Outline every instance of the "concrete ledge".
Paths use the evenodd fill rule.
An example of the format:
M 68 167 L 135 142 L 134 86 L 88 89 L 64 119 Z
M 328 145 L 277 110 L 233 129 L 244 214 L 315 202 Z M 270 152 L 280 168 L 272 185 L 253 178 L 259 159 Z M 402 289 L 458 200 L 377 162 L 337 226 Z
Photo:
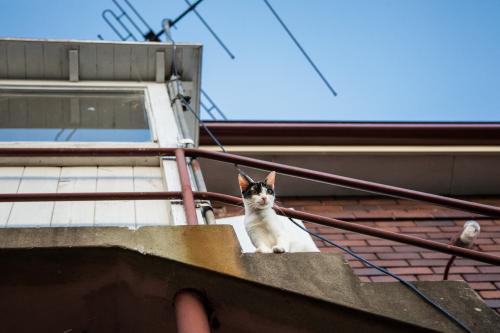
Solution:
M 57 308 L 83 325 L 91 318 L 79 314 L 85 306 L 84 301 L 93 293 L 96 299 L 91 305 L 105 312 L 102 287 L 114 290 L 109 297 L 127 308 L 115 315 L 115 321 L 128 322 L 130 313 L 136 311 L 136 317 L 146 316 L 145 309 L 154 308 L 158 313 L 159 327 L 167 329 L 165 321 L 171 314 L 160 315 L 161 309 L 165 310 L 176 290 L 187 287 L 204 290 L 219 315 L 219 320 L 239 332 L 242 321 L 250 323 L 247 332 L 261 332 L 330 331 L 333 326 L 347 332 L 396 332 L 404 330 L 421 331 L 461 332 L 451 322 L 398 283 L 361 283 L 341 256 L 327 253 L 273 254 L 242 254 L 231 226 L 185 226 L 179 227 L 146 227 L 135 230 L 124 228 L 66 228 L 0 229 L 0 264 L 4 273 L 0 277 L 0 313 L 9 314 L 14 318 L 24 312 L 19 309 L 28 306 L 42 312 Z M 500 332 L 499 317 L 481 301 L 465 283 L 449 282 L 429 282 L 418 285 L 433 299 L 448 309 L 478 332 Z M 66 299 L 59 304 L 50 299 L 50 293 L 65 295 Z M 100 322 L 95 331 L 109 331 L 109 327 Z M 148 332 L 156 332 L 156 329 L 141 321 L 141 325 L 149 326 Z M 158 303 L 148 304 L 152 296 Z M 24 301 L 20 294 L 33 302 Z M 39 293 L 47 298 L 37 297 Z

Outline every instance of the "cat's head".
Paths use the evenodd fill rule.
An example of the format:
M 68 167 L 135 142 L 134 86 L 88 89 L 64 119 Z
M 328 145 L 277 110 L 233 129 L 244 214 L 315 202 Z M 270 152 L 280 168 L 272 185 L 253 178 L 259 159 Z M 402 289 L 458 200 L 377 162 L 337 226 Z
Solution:
M 243 199 L 246 206 L 253 209 L 266 209 L 272 207 L 274 203 L 275 199 L 275 193 L 274 189 L 275 179 L 276 173 L 273 171 L 266 177 L 264 181 L 256 182 L 249 177 L 245 175 L 239 174 L 238 177 L 240 187 Z

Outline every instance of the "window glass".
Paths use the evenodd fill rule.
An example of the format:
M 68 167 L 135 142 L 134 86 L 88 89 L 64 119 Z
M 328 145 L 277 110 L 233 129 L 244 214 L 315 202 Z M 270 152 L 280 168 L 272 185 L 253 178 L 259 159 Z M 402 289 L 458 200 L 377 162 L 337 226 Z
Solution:
M 148 123 L 143 92 L 88 92 L 36 91 L 31 92 L 9 91 L 0 91 L 0 141 L 12 141 L 93 142 L 105 141 L 110 142 L 137 142 L 152 141 Z

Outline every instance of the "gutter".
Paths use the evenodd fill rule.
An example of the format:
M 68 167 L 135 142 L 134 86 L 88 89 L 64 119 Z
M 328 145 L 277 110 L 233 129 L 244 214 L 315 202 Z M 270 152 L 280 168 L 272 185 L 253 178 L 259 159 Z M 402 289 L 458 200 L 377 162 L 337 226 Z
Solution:
M 226 145 L 398 145 L 483 145 L 491 146 L 500 145 L 500 122 L 485 123 L 475 122 L 454 122 L 420 122 L 416 123 L 402 122 L 294 122 L 272 121 L 205 121 L 206 126 Z M 213 145 L 204 129 L 200 127 L 200 145 Z

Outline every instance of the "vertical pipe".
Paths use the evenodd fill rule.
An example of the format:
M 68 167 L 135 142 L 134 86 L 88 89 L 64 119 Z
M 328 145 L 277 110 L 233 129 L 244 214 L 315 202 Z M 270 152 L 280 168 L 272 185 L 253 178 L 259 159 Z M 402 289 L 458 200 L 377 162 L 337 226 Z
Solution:
M 194 158 L 190 161 L 197 186 L 197 190 L 201 192 L 207 192 L 206 184 L 205 184 L 199 161 Z M 207 224 L 216 224 L 215 216 L 212 208 L 210 202 L 201 203 L 202 213 L 205 219 Z
M 177 330 L 178 333 L 210 333 L 210 326 L 204 306 L 199 297 L 194 291 L 180 291 L 175 297 L 174 302 Z
M 180 180 L 181 184 L 181 188 L 183 200 L 183 204 L 186 217 L 186 221 L 188 225 L 196 225 L 198 224 L 197 220 L 195 203 L 188 172 L 184 150 L 180 148 L 175 150 L 176 161 Z
M 171 100 L 173 110 L 177 125 L 181 132 L 182 138 L 186 139 L 190 139 L 194 141 L 194 136 L 192 132 L 186 122 L 186 119 L 184 115 L 184 109 L 182 104 L 178 96 L 183 96 L 182 85 L 177 81 L 181 79 L 178 76 L 172 75 L 169 82 L 167 83 L 167 87 Z M 198 126 L 196 123 L 196 127 Z

